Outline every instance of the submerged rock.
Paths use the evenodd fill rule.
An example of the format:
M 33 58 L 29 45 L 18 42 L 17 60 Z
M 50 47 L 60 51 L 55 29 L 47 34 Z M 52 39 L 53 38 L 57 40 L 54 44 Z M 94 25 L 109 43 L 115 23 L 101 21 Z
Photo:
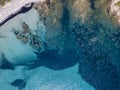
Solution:
M 2 43 L 0 45 L 2 48 L 0 51 L 4 51 L 5 54 L 7 59 L 13 64 L 26 66 L 30 68 L 28 71 L 32 72 L 33 77 L 31 75 L 28 75 L 28 83 L 27 87 L 31 87 L 30 90 L 32 90 L 32 84 L 34 80 L 34 87 L 43 88 L 49 90 L 49 86 L 54 87 L 51 89 L 56 89 L 55 85 L 58 79 L 58 87 L 66 89 L 66 85 L 71 89 L 68 90 L 75 90 L 73 89 L 79 90 L 80 89 L 75 87 L 81 87 L 79 81 L 75 80 L 75 86 L 68 86 L 73 84 L 71 82 L 73 74 L 72 72 L 63 72 L 62 69 L 67 69 L 65 68 L 71 67 L 77 63 L 79 63 L 79 67 L 78 74 L 85 80 L 90 84 L 94 86 L 96 90 L 119 90 L 120 84 L 120 62 L 119 63 L 120 58 L 120 44 L 120 29 L 118 25 L 113 17 L 109 12 L 109 7 L 110 3 L 109 0 L 47 0 L 46 2 L 33 4 L 33 6 L 37 11 L 37 17 L 35 21 L 31 23 L 26 20 L 20 21 L 19 27 L 12 28 L 9 35 L 7 31 L 5 35 L 11 37 L 9 38 L 5 37 L 5 39 L 1 38 L 0 39 Z M 24 88 L 27 83 L 22 80 L 18 79 L 11 83 L 13 86 L 17 86 L 20 89 Z M 51 78 L 57 75 L 61 77 L 58 73 L 60 69 L 63 73 L 62 76 L 66 76 L 67 75 L 71 77 L 61 81 L 59 77 Z M 6 42 L 12 47 L 5 46 Z M 55 73 L 54 75 L 49 73 L 49 71 Z M 64 86 L 63 84 L 64 82 L 69 83 Z M 43 87 L 39 86 L 37 80 L 41 86 L 44 83 Z M 22 47 L 21 48 L 18 53 L 18 47 Z M 9 41 L 13 41 L 15 40 L 14 44 Z M 47 71 L 41 75 L 44 70 Z M 37 56 L 35 52 L 37 51 L 38 55 Z M 1 32 L 3 35 L 4 36 L 4 32 Z M 16 39 L 10 39 L 14 37 Z M 11 55 L 11 51 L 15 51 L 12 53 Z M 31 16 L 34 15 L 32 12 Z M 6 30 L 8 29 L 0 28 Z M 89 88 L 85 90 L 90 90 Z M 31 61 L 31 57 L 33 60 Z M 50 69 L 46 69 L 46 67 Z M 32 21 L 35 19 L 31 20 Z
M 25 89 L 26 83 L 24 80 L 21 79 L 17 79 L 10 84 L 13 86 L 18 87 L 18 90 L 22 90 L 24 87 Z
M 60 19 L 62 19 L 62 15 L 63 11 L 62 8 L 63 10 L 63 5 L 61 1 L 59 0 L 50 0 L 50 4 L 47 4 L 47 2 L 36 4 L 34 6 L 38 11 L 40 15 L 40 21 L 43 21 L 44 25 L 45 23 L 46 29 L 46 37 L 45 35 L 46 39 L 46 42 L 48 46 L 49 49 L 60 49 L 60 46 L 61 48 L 63 41 L 64 43 L 64 39 L 62 33 L 62 27 Z M 61 43 L 58 43 L 59 42 Z
M 9 69 L 14 70 L 15 69 L 14 65 L 13 65 L 8 61 L 6 60 L 8 59 L 6 59 L 4 54 L 1 54 L 0 59 L 0 69 L 4 69 L 5 70 Z
M 23 33 L 24 34 L 26 34 L 30 32 L 30 29 L 28 25 L 24 22 L 22 23 Z
M 109 12 L 110 8 L 110 0 L 61 0 L 49 0 L 51 1 L 49 4 L 45 3 L 40 3 L 36 5 L 36 8 L 40 14 L 40 15 L 42 19 L 39 20 L 41 20 L 45 23 L 47 30 L 47 41 L 48 47 L 56 49 L 60 49 L 61 43 L 63 43 L 62 46 L 63 52 L 65 49 L 65 44 L 67 44 L 68 48 L 75 48 L 71 46 L 73 45 L 79 49 L 79 47 L 83 56 L 80 57 L 84 58 L 83 57 L 86 59 L 81 59 L 78 61 L 80 65 L 79 70 L 80 68 L 79 73 L 91 84 L 98 90 L 104 89 L 108 90 L 112 88 L 112 87 L 112 83 L 116 89 L 117 90 L 119 89 L 119 85 L 118 87 L 117 84 L 120 84 L 119 80 L 120 80 L 119 72 L 118 74 L 119 67 L 114 64 L 113 62 L 118 62 L 119 58 L 116 60 L 112 58 L 115 57 L 111 52 L 116 52 L 116 50 L 119 52 L 120 45 L 118 44 L 116 45 L 115 42 L 117 43 L 120 41 L 118 39 L 112 42 L 112 37 L 115 33 L 119 33 L 119 27 L 112 15 L 111 16 Z M 76 45 L 74 45 L 72 41 L 73 40 L 75 40 Z M 70 40 L 71 38 L 71 43 L 68 43 L 69 38 Z M 87 71 L 90 71 L 89 74 L 86 75 Z M 56 22 L 55 24 L 51 23 L 52 21 Z M 88 65 L 91 70 L 87 69 Z M 55 37 L 57 32 L 58 37 Z M 104 85 L 102 84 L 104 80 L 105 79 Z M 62 37 L 64 38 L 59 38 L 59 35 Z M 114 77 L 117 76 L 118 80 Z M 56 13 L 58 17 L 56 19 Z M 84 69 L 84 67 L 86 69 L 86 73 Z M 105 74 L 101 74 L 104 72 L 105 70 Z M 80 45 L 78 47 L 77 44 L 78 44 Z M 54 47 L 57 45 L 57 48 Z M 54 27 L 58 26 L 58 28 Z M 101 72 L 97 72 L 97 70 L 99 71 Z M 94 76 L 97 75 L 96 77 Z

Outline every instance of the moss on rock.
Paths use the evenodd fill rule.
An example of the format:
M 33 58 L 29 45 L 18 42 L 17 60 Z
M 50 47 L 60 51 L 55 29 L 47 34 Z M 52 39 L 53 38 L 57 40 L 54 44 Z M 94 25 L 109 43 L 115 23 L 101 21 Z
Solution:
M 120 7 L 120 1 L 115 4 Z

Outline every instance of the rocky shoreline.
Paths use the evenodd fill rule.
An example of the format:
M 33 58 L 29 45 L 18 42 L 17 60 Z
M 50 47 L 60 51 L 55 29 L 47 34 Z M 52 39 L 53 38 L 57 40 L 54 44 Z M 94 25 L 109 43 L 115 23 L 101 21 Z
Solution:
M 0 57 L 1 67 L 4 73 L 4 69 L 15 69 L 16 74 L 23 76 L 23 78 L 19 78 L 17 77 L 13 80 L 11 80 L 11 83 L 16 80 L 24 83 L 22 87 L 20 84 L 14 86 L 25 88 L 30 87 L 33 85 L 33 82 L 39 81 L 42 82 L 41 79 L 44 75 L 45 78 L 54 77 L 52 76 L 48 76 L 48 72 L 43 74 L 40 72 L 44 72 L 46 67 L 53 71 L 58 72 L 64 69 L 69 68 L 73 66 L 78 63 L 79 65 L 76 70 L 77 74 L 78 74 L 87 82 L 91 85 L 97 90 L 120 90 L 120 27 L 115 21 L 115 17 L 111 16 L 110 5 L 110 0 L 48 0 L 44 2 L 35 3 L 32 9 L 25 13 L 17 15 L 17 16 L 10 20 L 0 27 Z M 79 90 L 80 88 L 77 89 L 71 88 L 72 82 L 69 87 L 69 90 Z M 46 82 L 51 85 L 51 80 L 55 80 L 53 79 L 54 78 L 50 79 L 50 83 L 46 80 L 45 85 L 47 88 Z M 35 83 L 34 82 L 35 87 L 39 88 L 41 86 Z M 71 73 L 67 73 L 67 75 L 62 75 L 67 76 L 73 75 Z M 6 68 L 5 66 L 7 62 L 10 65 Z M 28 71 L 32 72 L 26 76 L 26 72 L 30 72 Z M 65 77 L 65 81 L 72 79 L 68 77 L 68 80 Z M 55 77 L 59 82 L 58 78 L 55 73 Z M 6 87 L 9 84 L 5 82 Z M 23 67 L 22 75 L 20 74 Z M 40 70 L 41 66 L 43 68 Z M 27 79 L 26 77 L 31 77 Z M 0 79 L 4 81 L 3 78 Z M 56 88 L 59 90 L 61 89 Z M 55 86 L 55 84 L 52 85 Z M 60 75 L 61 77 L 61 72 Z M 55 82 L 57 81 L 52 81 Z M 10 89 L 13 90 L 15 89 Z M 34 89 L 29 89 L 32 90 Z M 89 90 L 91 89 L 86 89 Z
M 31 3 L 45 2 L 44 1 L 46 0 L 14 0 L 4 6 L 0 8 L 0 25 L 1 27 L 2 23 L 3 25 L 6 20 L 7 19 L 16 14 L 20 12 L 20 10 L 24 7 L 28 7 L 26 8 L 31 7 Z
M 120 6 L 116 4 L 120 2 L 120 0 L 111 0 L 110 8 L 110 12 L 113 16 L 114 14 L 114 18 L 115 16 L 119 24 L 120 22 Z
M 21 11 L 24 6 L 25 8 L 30 8 L 32 3 L 35 3 L 35 5 L 34 6 L 36 6 L 38 2 L 39 3 L 39 2 L 44 2 L 48 4 L 50 4 L 50 3 L 54 2 L 53 0 L 28 0 L 24 2 L 24 1 L 19 2 L 19 5 L 16 4 L 16 2 L 18 2 L 17 0 L 14 0 L 10 2 L 10 4 L 8 3 L 9 4 L 4 6 L 4 7 L 0 8 L 0 10 L 1 12 L 0 12 L 0 26 L 3 25 L 7 21 L 17 15 L 17 14 L 21 13 Z M 119 21 L 120 13 L 119 13 L 120 11 L 119 10 L 120 10 L 120 7 L 116 5 L 116 4 L 119 0 L 112 0 L 108 2 L 110 5 L 109 6 L 110 8 L 107 10 L 110 11 L 109 13 L 110 13 L 112 16 L 116 16 L 118 20 L 118 22 L 120 23 L 120 20 Z M 95 5 L 94 4 L 95 2 L 93 0 L 90 0 L 88 1 L 88 0 L 84 0 L 82 1 L 83 2 L 85 3 L 86 2 L 86 4 L 88 4 L 88 9 L 90 7 L 95 10 Z M 77 5 L 75 6 L 76 7 L 76 9 L 79 8 L 79 7 L 76 7 Z M 55 18 L 53 22 L 55 22 L 56 20 Z M 42 7 L 46 7 L 47 5 L 46 6 L 42 6 Z M 79 9 L 77 13 L 79 13 Z M 80 7 L 82 7 L 82 5 Z M 19 6 L 18 8 L 17 6 Z M 82 17 L 84 17 L 84 15 Z M 77 4 L 77 2 L 76 3 Z M 20 3 L 22 3 L 20 4 Z M 11 6 L 13 6 L 11 7 Z M 63 2 L 63 1 L 62 1 Z M 79 2 L 79 1 L 78 1 Z

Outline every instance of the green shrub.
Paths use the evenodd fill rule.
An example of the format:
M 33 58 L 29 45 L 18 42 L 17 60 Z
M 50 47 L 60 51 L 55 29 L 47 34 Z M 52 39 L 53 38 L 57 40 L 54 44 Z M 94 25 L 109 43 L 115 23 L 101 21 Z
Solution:
M 120 7 L 120 1 L 115 4 Z
M 12 0 L 0 0 L 0 5 L 3 6 L 5 5 L 5 2 L 10 2 Z
M 5 0 L 0 0 L 0 5 L 4 6 L 5 4 Z

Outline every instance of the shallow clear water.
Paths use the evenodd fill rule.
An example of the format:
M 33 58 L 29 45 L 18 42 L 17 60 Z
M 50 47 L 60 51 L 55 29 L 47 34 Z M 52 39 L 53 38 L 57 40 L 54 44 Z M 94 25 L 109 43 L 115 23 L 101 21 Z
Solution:
M 0 28 L 0 66 L 1 64 L 0 71 L 0 90 L 120 90 L 120 79 L 119 64 L 120 66 L 119 59 L 119 49 L 115 47 L 116 46 L 111 47 L 114 42 L 107 42 L 109 41 L 111 37 L 108 38 L 107 34 L 109 31 L 104 32 L 104 33 L 99 32 L 99 28 L 106 29 L 100 24 L 95 24 L 90 28 L 92 28 L 92 32 L 84 25 L 76 24 L 75 27 L 72 32 L 73 33 L 75 34 L 75 39 L 70 39 L 72 38 L 66 35 L 61 41 L 65 41 L 65 42 L 61 48 L 62 53 L 56 49 L 47 49 L 48 46 L 46 44 L 46 39 L 45 35 L 47 31 L 45 26 L 43 22 L 39 22 L 39 16 L 35 9 L 31 9 L 31 10 L 23 14 L 20 14 L 8 21 L 2 26 Z M 25 44 L 20 40 L 18 39 L 14 33 L 14 29 L 19 31 L 22 32 L 22 22 L 24 22 L 28 24 L 28 25 L 31 29 L 33 33 L 34 36 L 36 31 L 36 30 L 40 30 L 39 35 L 39 37 L 44 47 L 41 51 L 42 52 L 37 51 L 36 49 L 29 45 L 29 43 Z M 66 15 L 69 15 L 68 11 L 65 10 L 64 15 L 65 13 L 63 20 L 62 19 L 62 24 L 64 24 L 62 28 L 64 29 L 68 29 L 70 27 L 65 27 L 70 23 L 66 22 L 70 18 L 65 18 Z M 118 40 L 119 42 L 119 36 L 115 35 Z M 99 40 L 95 40 L 98 39 L 93 37 L 97 37 L 101 39 Z M 71 35 L 70 32 L 65 31 L 68 33 Z M 25 82 L 25 86 L 24 87 L 23 82 Z M 57 43 L 60 44 L 59 40 Z M 109 48 L 113 48 L 111 49 L 109 51 Z M 93 41 L 92 43 L 89 41 Z M 18 80 L 18 82 L 14 81 Z M 57 36 L 56 38 L 53 39 L 57 39 Z M 81 41 L 78 40 L 81 39 Z M 106 36 L 107 38 L 104 37 Z M 105 38 L 104 40 L 102 39 Z M 111 45 L 110 47 L 108 46 Z
M 74 55 L 74 53 L 67 52 L 69 53 L 64 56 L 65 55 L 59 55 L 56 50 L 52 50 L 41 53 L 37 59 L 37 54 L 35 54 L 35 50 L 33 49 L 28 45 L 23 44 L 20 40 L 19 41 L 13 33 L 12 30 L 14 28 L 19 30 L 22 29 L 21 26 L 21 22 L 24 21 L 29 25 L 31 29 L 36 29 L 37 25 L 39 25 L 36 20 L 37 20 L 37 12 L 35 15 L 35 12 L 33 9 L 28 12 L 24 14 L 17 15 L 17 16 L 6 23 L 1 27 L 0 28 L 1 32 L 1 36 L 3 36 L 6 38 L 0 38 L 0 53 L 2 53 L 1 55 L 1 63 L 6 60 L 10 62 L 10 63 L 14 65 L 21 64 L 25 64 L 22 66 L 17 66 L 16 68 L 12 68 L 15 70 L 10 70 L 8 69 L 12 69 L 9 63 L 5 63 L 8 65 L 3 64 L 3 69 L 1 69 L 0 70 L 0 89 L 3 90 L 18 90 L 18 87 L 16 86 L 12 86 L 11 83 L 17 79 L 23 79 L 26 83 L 25 89 L 24 87 L 23 90 L 94 90 L 94 87 L 90 85 L 85 81 L 81 77 L 77 72 L 78 72 L 78 67 L 79 67 L 78 63 L 76 66 L 76 61 L 72 60 L 75 57 L 72 57 L 72 59 L 68 57 L 68 54 Z M 35 18 L 31 19 L 32 18 L 27 16 L 30 15 L 34 15 L 33 17 L 36 17 L 36 19 Z M 45 33 L 40 32 L 41 37 L 43 38 L 43 35 L 41 35 Z M 31 61 L 36 60 L 32 65 Z M 26 65 L 27 63 L 29 67 L 30 65 L 30 70 Z M 3 57 L 2 55 L 3 53 L 4 55 Z M 19 84 L 21 83 L 17 83 L 15 84 Z M 68 60 L 70 59 L 73 61 Z M 6 67 L 6 70 L 3 70 L 5 69 Z M 42 24 L 41 22 L 41 24 L 40 27 Z

